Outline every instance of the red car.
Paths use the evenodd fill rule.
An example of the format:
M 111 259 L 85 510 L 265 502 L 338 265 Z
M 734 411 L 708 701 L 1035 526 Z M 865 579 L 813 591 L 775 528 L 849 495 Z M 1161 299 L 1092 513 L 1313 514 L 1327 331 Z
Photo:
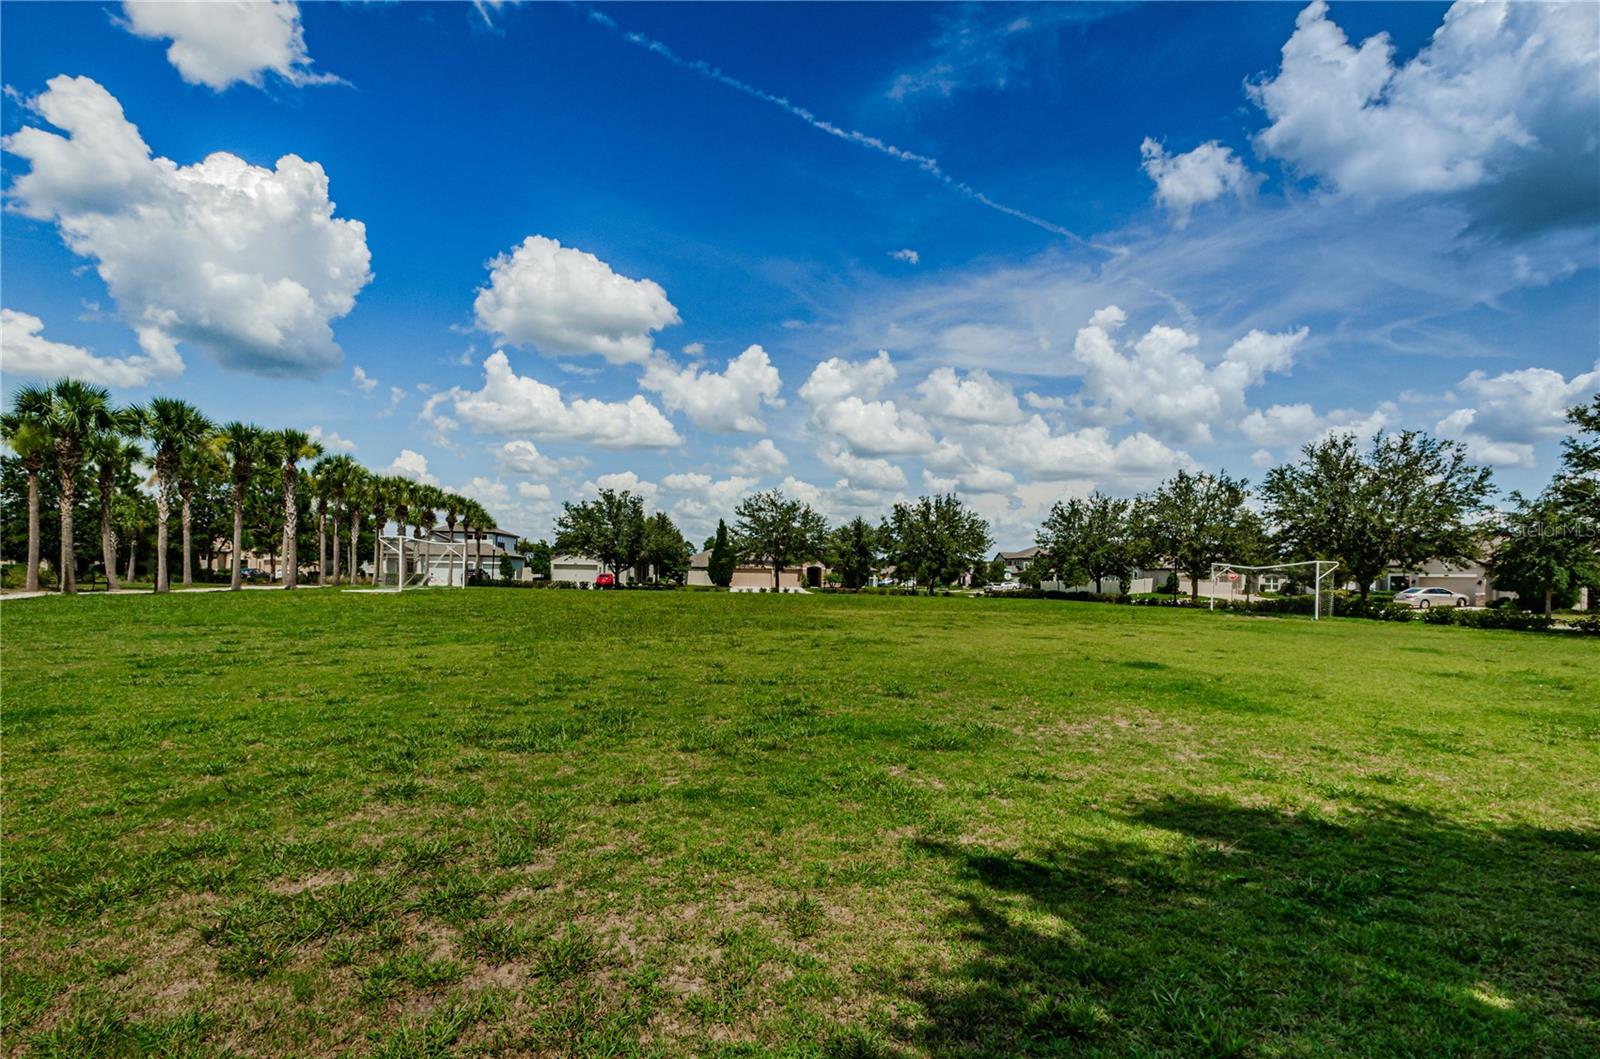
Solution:
M 594 584 L 597 589 L 602 588 L 612 588 L 616 587 L 616 582 L 615 575 L 611 573 L 601 573 L 596 576 Z

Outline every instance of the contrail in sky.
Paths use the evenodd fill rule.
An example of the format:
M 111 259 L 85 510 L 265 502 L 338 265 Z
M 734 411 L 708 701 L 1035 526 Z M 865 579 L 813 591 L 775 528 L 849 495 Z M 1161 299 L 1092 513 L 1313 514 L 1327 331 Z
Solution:
M 613 18 L 597 10 L 587 9 L 587 17 L 592 21 L 620 34 L 628 42 L 655 54 L 674 65 L 776 107 L 824 133 L 914 166 L 962 195 L 987 207 L 1088 247 L 1115 254 L 1123 251 L 1097 244 L 1058 224 L 996 201 L 977 189 L 945 172 L 937 159 L 909 151 L 857 130 L 843 128 L 820 117 L 810 110 L 784 97 L 767 92 L 734 77 L 707 62 L 682 57 L 664 43 L 639 33 L 623 30 Z

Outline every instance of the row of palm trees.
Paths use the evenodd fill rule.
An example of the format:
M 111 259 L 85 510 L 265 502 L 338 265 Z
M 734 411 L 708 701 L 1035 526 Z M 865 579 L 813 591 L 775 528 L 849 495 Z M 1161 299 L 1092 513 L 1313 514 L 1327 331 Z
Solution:
M 231 589 L 243 588 L 244 512 L 253 492 L 275 483 L 282 505 L 283 587 L 293 590 L 299 582 L 298 525 L 302 489 L 312 500 L 317 521 L 319 585 L 354 580 L 359 567 L 357 551 L 364 526 L 374 530 L 373 571 L 382 570 L 381 530 L 392 521 L 400 528 L 399 570 L 405 572 L 404 539 L 407 530 L 423 540 L 443 516 L 453 538 L 458 525 L 475 543 L 475 557 L 481 569 L 482 532 L 493 527 L 493 517 L 477 501 L 410 479 L 373 473 L 346 455 L 326 455 L 318 442 L 299 429 L 268 430 L 243 421 L 216 425 L 190 402 L 159 396 L 140 406 L 114 407 L 107 389 L 65 378 L 49 386 L 23 386 L 15 392 L 10 410 L 0 415 L 0 437 L 15 452 L 27 476 L 28 514 L 27 591 L 40 589 L 40 477 L 52 462 L 59 477 L 61 539 L 58 574 L 60 592 L 74 593 L 76 562 L 73 521 L 82 471 L 91 467 L 99 503 L 102 558 L 109 588 L 118 589 L 115 502 L 122 492 L 137 485 L 136 467 L 153 470 L 157 546 L 155 592 L 171 591 L 168 537 L 172 510 L 178 510 L 181 530 L 181 584 L 194 583 L 191 509 L 196 490 L 204 480 L 226 480 L 232 500 Z M 455 584 L 454 553 L 448 557 L 448 582 Z

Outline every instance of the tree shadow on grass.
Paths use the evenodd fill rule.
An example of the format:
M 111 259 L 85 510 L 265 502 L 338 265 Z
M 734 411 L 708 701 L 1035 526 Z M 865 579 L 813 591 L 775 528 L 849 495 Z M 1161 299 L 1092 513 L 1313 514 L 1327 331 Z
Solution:
M 1127 1055 L 1600 1056 L 1600 832 L 1468 827 L 1390 802 L 1367 802 L 1335 819 L 1242 806 L 1225 800 L 1186 798 L 1147 804 L 1128 814 L 1129 838 L 1074 844 L 1026 857 L 931 841 L 922 848 L 952 862 L 958 900 L 952 915 L 963 961 L 910 988 L 924 1018 L 906 1028 L 902 1039 L 936 1056 Z

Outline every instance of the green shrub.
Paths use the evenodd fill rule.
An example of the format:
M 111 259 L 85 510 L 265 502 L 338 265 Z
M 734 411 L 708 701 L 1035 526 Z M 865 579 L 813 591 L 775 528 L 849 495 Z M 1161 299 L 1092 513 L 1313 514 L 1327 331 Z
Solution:
M 1571 628 L 1583 634 L 1590 635 L 1600 635 L 1600 615 L 1591 614 L 1570 619 L 1568 623 Z
M 1477 611 L 1462 611 L 1458 617 L 1458 623 L 1470 627 L 1488 629 L 1503 629 L 1521 631 L 1541 631 L 1551 629 L 1554 620 L 1538 614 L 1531 614 L 1509 609 L 1490 609 Z

